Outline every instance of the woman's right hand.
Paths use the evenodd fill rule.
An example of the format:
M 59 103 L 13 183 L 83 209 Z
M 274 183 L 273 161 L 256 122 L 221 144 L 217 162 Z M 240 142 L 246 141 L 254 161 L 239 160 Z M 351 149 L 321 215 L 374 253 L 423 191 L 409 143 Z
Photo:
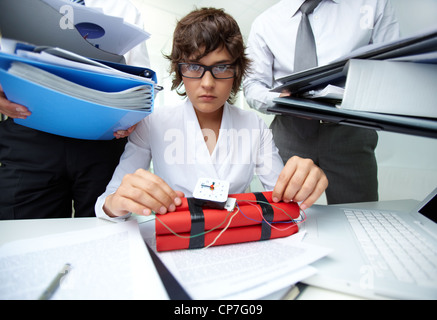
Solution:
M 181 205 L 184 194 L 179 191 L 173 191 L 163 179 L 152 173 L 143 169 L 138 169 L 135 173 L 126 175 L 123 179 L 117 191 L 106 198 L 103 208 L 106 214 L 111 217 L 123 216 L 129 213 L 134 213 L 140 215 L 150 215 L 153 211 L 159 214 L 163 214 L 175 211 L 177 206 Z

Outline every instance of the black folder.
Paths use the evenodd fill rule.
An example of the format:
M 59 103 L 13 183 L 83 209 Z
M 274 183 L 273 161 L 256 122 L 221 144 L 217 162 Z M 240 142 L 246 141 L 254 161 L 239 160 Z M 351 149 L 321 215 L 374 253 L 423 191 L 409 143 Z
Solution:
M 161 279 L 166 290 L 171 300 L 192 300 L 192 299 L 185 290 L 176 279 L 159 258 L 153 250 L 149 246 L 145 241 L 145 243 L 149 253 Z
M 270 91 L 275 92 L 280 92 L 287 90 L 292 93 L 293 97 L 288 97 L 273 99 L 276 104 L 267 111 L 279 114 L 307 118 L 341 124 L 419 136 L 433 138 L 437 138 L 437 120 L 433 118 L 423 118 L 343 109 L 336 107 L 334 102 L 301 98 L 300 95 L 311 90 L 316 90 L 324 87 L 329 84 L 344 87 L 348 71 L 347 64 L 352 59 L 387 60 L 391 59 L 398 60 L 410 56 L 428 54 L 435 54 L 437 46 L 437 28 L 431 30 L 383 44 L 366 46 L 330 64 L 302 71 L 288 76 L 278 80 L 282 85 Z
M 338 108 L 332 103 L 324 102 L 308 99 L 288 97 L 274 99 L 276 105 L 267 111 L 277 114 L 307 118 L 340 124 L 372 129 L 379 131 L 386 131 L 432 138 L 437 138 L 437 120 L 407 116 L 402 116 L 379 113 L 356 111 Z
M 327 65 L 315 67 L 310 69 L 295 73 L 277 80 L 283 84 L 270 91 L 281 93 L 284 89 L 296 94 L 301 93 L 316 89 L 331 84 L 340 86 L 344 85 L 347 74 L 345 67 L 347 63 L 350 59 L 364 59 L 383 60 L 394 59 L 414 55 L 432 52 L 435 52 L 437 47 L 437 29 L 432 30 L 412 36 L 406 37 L 393 41 L 377 45 L 370 45 L 353 52 L 349 55 L 339 59 Z

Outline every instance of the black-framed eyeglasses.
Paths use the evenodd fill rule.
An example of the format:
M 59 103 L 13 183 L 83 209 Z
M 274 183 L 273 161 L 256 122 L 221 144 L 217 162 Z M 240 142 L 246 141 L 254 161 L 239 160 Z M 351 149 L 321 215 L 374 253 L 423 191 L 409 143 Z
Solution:
M 230 79 L 235 77 L 236 70 L 234 65 L 230 64 L 222 64 L 210 66 L 205 66 L 200 64 L 186 63 L 179 63 L 178 65 L 180 74 L 184 77 L 194 79 L 199 79 L 203 77 L 206 71 L 210 71 L 212 75 L 215 79 Z

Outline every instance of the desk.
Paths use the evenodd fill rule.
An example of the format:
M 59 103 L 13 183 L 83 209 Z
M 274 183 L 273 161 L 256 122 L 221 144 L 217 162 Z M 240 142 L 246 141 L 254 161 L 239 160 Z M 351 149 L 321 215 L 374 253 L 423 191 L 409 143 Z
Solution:
M 66 219 L 50 219 L 28 220 L 12 220 L 0 221 L 0 246 L 8 242 L 42 236 L 60 233 L 101 227 L 113 223 L 97 218 L 70 218 Z M 347 294 L 310 286 L 307 286 L 302 292 L 298 299 L 303 300 L 322 300 L 326 299 L 333 300 L 338 300 L 361 299 L 358 297 L 352 296 Z M 397 201 L 391 201 L 342 205 L 343 207 L 347 206 L 352 207 L 359 207 L 384 210 L 408 210 L 413 208 L 418 202 L 414 200 L 401 200 Z M 268 297 L 270 299 L 280 299 L 288 290 L 284 290 Z M 141 230 L 141 225 L 152 218 L 146 217 L 134 217 L 138 220 Z
M 65 218 L 61 219 L 46 219 L 24 220 L 8 220 L 0 221 L 0 246 L 8 242 L 25 239 L 61 233 L 81 230 L 93 228 L 106 225 L 112 222 L 96 218 Z

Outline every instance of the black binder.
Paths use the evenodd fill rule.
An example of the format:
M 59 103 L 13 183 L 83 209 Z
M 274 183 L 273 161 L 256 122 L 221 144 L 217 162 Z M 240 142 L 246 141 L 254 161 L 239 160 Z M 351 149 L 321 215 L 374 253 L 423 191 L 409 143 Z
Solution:
M 338 124 L 347 125 L 382 131 L 386 131 L 432 138 L 437 138 L 437 121 L 424 118 L 419 118 L 408 116 L 400 116 L 387 114 L 358 111 L 336 108 L 335 105 L 327 102 L 317 101 L 310 99 L 287 97 L 274 99 L 276 105 L 267 111 L 277 114 L 315 119 Z

